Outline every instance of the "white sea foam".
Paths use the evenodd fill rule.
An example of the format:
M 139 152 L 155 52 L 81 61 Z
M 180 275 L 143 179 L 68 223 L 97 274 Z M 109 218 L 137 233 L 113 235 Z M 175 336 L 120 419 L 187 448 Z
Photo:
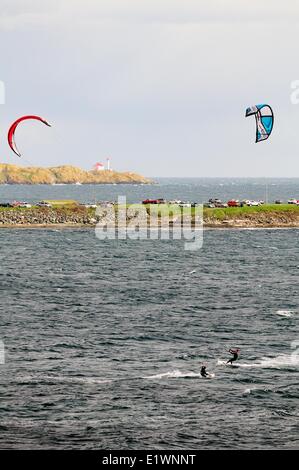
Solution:
M 295 316 L 293 315 L 297 312 L 290 310 L 277 310 L 276 313 L 277 315 L 285 317 L 290 317 Z
M 261 362 L 261 366 L 264 367 L 283 368 L 294 367 L 298 367 L 299 365 L 299 355 L 294 353 L 295 354 L 285 355 L 280 355 L 276 357 L 272 358 L 262 358 Z
M 187 377 L 194 378 L 201 378 L 203 377 L 199 374 L 201 373 L 189 372 L 183 372 L 179 370 L 175 370 L 171 371 L 154 375 L 145 377 L 142 378 L 145 379 L 154 379 L 173 378 L 189 378 Z M 215 376 L 215 374 L 210 374 L 211 378 Z
M 271 358 L 267 357 L 262 358 L 259 362 L 245 363 L 239 362 L 239 361 L 231 366 L 227 364 L 227 367 L 238 368 L 271 368 L 280 369 L 292 367 L 297 368 L 299 365 L 299 355 L 294 352 L 294 354 L 286 355 L 280 355 L 276 357 Z M 226 365 L 225 361 L 218 360 L 217 365 Z

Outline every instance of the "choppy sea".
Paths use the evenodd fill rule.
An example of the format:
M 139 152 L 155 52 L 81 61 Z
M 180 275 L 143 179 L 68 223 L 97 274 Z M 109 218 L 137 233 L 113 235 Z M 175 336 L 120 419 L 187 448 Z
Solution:
M 0 449 L 195 449 L 299 449 L 298 427 L 299 303 L 298 286 L 299 264 L 299 231 L 295 229 L 245 230 L 205 230 L 202 250 L 185 252 L 182 240 L 99 240 L 92 229 L 1 229 L 0 234 L 0 306 Z M 264 183 L 224 181 L 203 189 L 200 182 L 166 180 L 150 187 L 96 187 L 99 197 L 110 200 L 120 193 L 135 203 L 143 197 L 171 197 L 200 200 L 208 197 L 252 197 L 250 191 L 261 199 Z M 83 186 L 30 187 L 1 186 L 0 199 L 17 199 L 72 198 L 86 201 L 92 198 L 86 191 L 93 189 Z M 267 189 L 276 198 L 298 197 L 298 180 L 278 181 Z M 238 367 L 226 367 L 220 362 L 228 359 L 230 347 L 239 347 L 241 351 Z M 203 363 L 216 376 L 211 379 L 201 379 L 200 368 Z

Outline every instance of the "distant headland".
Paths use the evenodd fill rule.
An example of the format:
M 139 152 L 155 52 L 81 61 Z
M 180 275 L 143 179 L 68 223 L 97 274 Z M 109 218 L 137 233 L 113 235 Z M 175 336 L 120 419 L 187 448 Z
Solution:
M 138 174 L 130 172 L 118 172 L 111 170 L 98 171 L 95 169 L 88 171 L 72 166 L 66 165 L 55 167 L 46 168 L 40 167 L 25 167 L 9 164 L 0 164 L 0 184 L 26 184 L 30 185 L 41 184 L 151 184 L 150 180 Z

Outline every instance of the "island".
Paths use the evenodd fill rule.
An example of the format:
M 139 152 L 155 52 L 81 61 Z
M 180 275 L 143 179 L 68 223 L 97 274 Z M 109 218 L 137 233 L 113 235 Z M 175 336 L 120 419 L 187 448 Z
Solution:
M 143 176 L 130 172 L 118 172 L 111 170 L 98 171 L 94 170 L 87 171 L 77 167 L 68 165 L 64 165 L 56 167 L 45 168 L 41 167 L 25 167 L 9 164 L 0 164 L 0 184 L 26 184 L 30 185 L 39 184 L 89 184 L 148 184 L 152 182 Z

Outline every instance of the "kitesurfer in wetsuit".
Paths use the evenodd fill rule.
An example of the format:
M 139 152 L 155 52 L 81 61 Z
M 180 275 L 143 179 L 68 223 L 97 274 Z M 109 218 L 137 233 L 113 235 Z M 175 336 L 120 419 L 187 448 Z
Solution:
M 232 362 L 236 361 L 238 359 L 239 355 L 239 353 L 240 349 L 229 349 L 229 354 L 230 352 L 233 356 L 232 358 L 228 360 L 226 364 L 232 364 Z
M 209 375 L 206 371 L 206 366 L 202 366 L 201 369 L 200 373 L 202 377 L 207 377 Z

